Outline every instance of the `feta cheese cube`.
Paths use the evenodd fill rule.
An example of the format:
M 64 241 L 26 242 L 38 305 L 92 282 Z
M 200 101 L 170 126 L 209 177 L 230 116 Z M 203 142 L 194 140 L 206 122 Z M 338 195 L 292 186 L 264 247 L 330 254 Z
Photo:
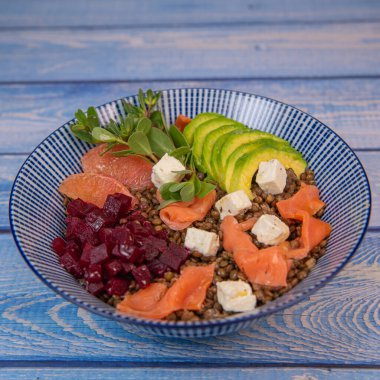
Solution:
M 218 301 L 221 305 L 225 311 L 237 312 L 241 312 L 250 311 L 254 309 L 257 301 L 256 296 L 252 294 L 252 290 L 250 285 L 244 281 L 238 280 L 240 281 L 227 281 L 217 282 L 217 297 Z
M 285 223 L 280 220 L 277 216 L 273 215 L 266 214 L 261 216 L 254 225 L 251 232 L 256 235 L 258 242 L 268 245 L 277 245 L 284 241 L 288 238 L 290 233 L 289 228 Z
M 166 154 L 153 166 L 152 171 L 151 179 L 154 185 L 158 188 L 162 185 L 169 182 L 179 182 L 183 178 L 183 174 L 176 173 L 173 171 L 181 171 L 186 169 L 184 165 L 177 159 Z
M 186 234 L 184 246 L 190 250 L 197 251 L 201 253 L 205 256 L 213 256 L 217 253 L 219 246 L 219 237 L 216 233 L 210 232 L 195 228 L 188 228 Z
M 266 192 L 274 195 L 279 194 L 283 192 L 286 185 L 287 174 L 285 168 L 279 160 L 275 159 L 271 159 L 273 160 L 261 162 L 259 166 L 258 172 L 256 176 L 256 181 L 260 188 Z
M 243 190 L 239 190 L 228 194 L 215 203 L 215 208 L 219 211 L 221 220 L 222 218 L 223 220 L 225 216 L 230 215 L 234 216 L 238 214 L 246 209 L 250 208 L 252 204 L 249 198 Z

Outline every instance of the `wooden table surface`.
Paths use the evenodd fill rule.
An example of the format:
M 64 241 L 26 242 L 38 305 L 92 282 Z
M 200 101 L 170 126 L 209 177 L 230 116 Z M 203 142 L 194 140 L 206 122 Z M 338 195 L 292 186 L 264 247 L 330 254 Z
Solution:
M 282 379 L 380 379 L 380 190 L 380 2 L 368 0 L 294 0 L 196 0 L 192 1 L 94 0 L 41 0 L 29 1 L 13 0 L 1 2 L 0 21 L 0 230 L 2 271 L 0 277 L 0 378 L 51 379 L 108 379 L 119 377 L 138 379 L 190 378 L 203 379 Z M 197 86 L 240 90 L 268 96 L 294 105 L 312 114 L 330 126 L 348 142 L 363 163 L 370 178 L 373 197 L 372 217 L 369 230 L 361 246 L 347 265 L 332 281 L 303 302 L 264 319 L 252 328 L 233 335 L 204 339 L 174 339 L 154 337 L 135 332 L 126 326 L 89 313 L 65 301 L 40 282 L 23 262 L 12 239 L 7 213 L 10 188 L 20 165 L 37 144 L 51 132 L 72 117 L 78 107 L 84 108 L 135 93 L 140 87 L 158 89 Z

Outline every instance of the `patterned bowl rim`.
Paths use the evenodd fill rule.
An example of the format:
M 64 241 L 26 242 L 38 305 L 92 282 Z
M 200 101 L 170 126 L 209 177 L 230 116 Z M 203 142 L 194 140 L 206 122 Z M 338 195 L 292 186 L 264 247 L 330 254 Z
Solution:
M 62 128 L 66 127 L 70 123 L 76 119 L 74 118 L 68 121 L 52 132 L 42 141 L 36 146 L 23 163 L 18 172 L 11 189 L 9 204 L 9 218 L 12 235 L 19 251 L 24 260 L 38 278 L 56 293 L 77 306 L 101 316 L 120 322 L 149 327 L 159 327 L 171 330 L 183 329 L 219 327 L 232 325 L 252 321 L 256 319 L 264 317 L 292 306 L 308 297 L 331 280 L 346 264 L 360 245 L 367 230 L 370 218 L 372 206 L 372 198 L 370 185 L 367 174 L 364 167 L 356 154 L 353 150 L 338 134 L 325 124 L 318 119 L 306 112 L 292 105 L 286 103 L 266 96 L 240 91 L 216 88 L 194 87 L 188 87 L 184 88 L 174 88 L 155 90 L 167 93 L 174 91 L 198 91 L 202 90 L 213 91 L 220 91 L 258 98 L 286 106 L 290 107 L 310 117 L 315 120 L 339 139 L 343 142 L 344 146 L 352 153 L 360 167 L 364 176 L 368 202 L 367 215 L 359 237 L 355 245 L 335 269 L 329 274 L 303 291 L 298 292 L 293 298 L 286 302 L 281 302 L 281 297 L 276 305 L 272 307 L 269 305 L 264 312 L 256 311 L 248 313 L 240 313 L 221 319 L 217 319 L 204 321 L 186 322 L 181 321 L 173 322 L 158 320 L 143 319 L 108 311 L 105 309 L 100 309 L 71 295 L 67 292 L 62 290 L 55 284 L 47 278 L 34 267 L 33 263 L 29 260 L 28 255 L 23 249 L 17 235 L 13 220 L 14 211 L 13 198 L 14 191 L 20 175 L 30 158 L 40 147 L 43 143 Z M 127 95 L 127 96 L 107 102 L 94 108 L 98 109 L 112 103 L 128 97 L 136 97 L 136 95 Z

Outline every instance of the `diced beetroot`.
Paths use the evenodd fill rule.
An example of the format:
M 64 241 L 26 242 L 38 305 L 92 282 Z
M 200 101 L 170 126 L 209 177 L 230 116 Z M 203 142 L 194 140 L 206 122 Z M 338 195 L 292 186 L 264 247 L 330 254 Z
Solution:
M 176 272 L 178 272 L 180 268 L 180 267 L 187 259 L 189 255 L 189 251 L 185 248 L 176 244 L 171 242 L 166 250 L 161 255 L 159 259 L 159 261 L 165 264 L 170 267 L 170 268 Z
M 83 276 L 83 270 L 81 266 L 79 264 L 74 255 L 69 253 L 66 253 L 60 257 L 60 262 L 63 267 L 71 274 L 75 277 L 79 278 Z
M 144 259 L 148 262 L 149 262 L 153 260 L 159 256 L 160 252 L 155 248 L 150 248 L 147 250 L 145 250 L 144 257 Z
M 85 280 L 91 283 L 97 283 L 101 282 L 103 278 L 102 273 L 102 268 L 101 264 L 93 264 L 95 265 L 90 265 L 86 271 L 85 269 L 85 277 L 84 275 Z
M 158 277 L 162 277 L 167 270 L 167 265 L 163 263 L 162 263 L 158 260 L 154 260 L 147 264 L 148 268 L 152 274 Z
M 82 254 L 79 261 L 80 265 L 84 267 L 88 267 L 90 264 L 90 253 L 91 251 L 94 247 L 90 244 L 86 242 L 83 248 L 82 253 Z
M 101 243 L 102 243 L 106 244 L 108 251 L 108 252 L 112 252 L 112 250 L 115 245 L 115 243 L 113 239 L 113 232 L 112 234 L 113 229 L 111 228 L 101 228 L 98 233 L 98 237 Z
M 118 274 L 123 270 L 123 268 L 120 260 L 114 259 L 104 264 L 104 267 L 109 278 L 115 277 Z
M 130 281 L 127 279 L 122 278 L 118 277 L 112 277 L 108 282 L 106 286 L 106 290 L 108 294 L 113 295 L 120 296 L 124 295 L 127 291 L 130 285 Z
M 127 262 L 122 262 L 123 273 L 126 274 L 130 273 L 135 266 L 134 264 Z
M 125 226 L 116 226 L 112 231 L 112 238 L 115 244 L 120 244 L 127 245 L 129 246 L 133 244 L 134 240 L 130 230 Z
M 151 236 L 151 234 L 149 230 L 148 230 L 139 223 L 135 221 L 127 223 L 127 227 L 129 228 L 133 235 L 135 235 L 139 237 L 147 237 Z
M 73 239 L 77 238 L 83 243 L 88 242 L 93 245 L 95 245 L 98 243 L 98 239 L 93 229 L 82 220 L 76 217 L 66 217 L 67 226 L 66 235 L 67 239 Z
M 86 283 L 86 290 L 92 294 L 96 296 L 103 292 L 104 290 L 104 286 L 103 282 L 99 281 L 101 282 L 91 282 Z
M 96 209 L 87 214 L 85 218 L 86 223 L 96 232 L 97 232 L 103 227 L 109 227 L 114 225 L 115 221 L 104 214 L 102 210 L 98 209 Z
M 55 253 L 59 256 L 62 256 L 65 252 L 66 245 L 66 241 L 61 237 L 57 237 L 53 240 L 52 244 L 52 248 Z
M 107 248 L 105 244 L 101 244 L 101 245 L 95 247 L 91 249 L 90 254 L 90 261 L 91 265 L 101 263 L 107 260 L 108 259 L 108 255 Z
M 77 262 L 80 256 L 80 248 L 76 242 L 71 240 L 66 243 L 65 252 L 70 254 L 74 257 Z
M 70 202 L 67 207 L 67 214 L 75 217 L 84 218 L 87 214 L 96 209 L 98 209 L 98 207 L 90 203 L 87 203 L 78 198 Z
M 151 280 L 151 274 L 147 266 L 146 265 L 142 265 L 133 269 L 132 270 L 132 274 L 140 288 L 145 288 L 150 284 Z
M 140 211 L 132 211 L 128 216 L 128 220 L 131 221 L 136 221 L 142 223 L 148 220 L 147 219 L 142 216 Z
M 121 245 L 120 246 L 119 250 L 120 254 L 120 257 L 132 263 L 140 263 L 143 261 L 144 257 L 144 250 L 140 248 L 131 246 Z
M 116 193 L 118 194 L 108 195 L 108 196 L 105 203 L 104 204 L 103 209 L 106 214 L 113 217 L 116 220 L 121 217 L 127 214 L 127 213 L 130 209 L 132 202 L 132 198 L 124 195 L 120 193 Z
M 163 252 L 166 251 L 167 247 L 167 243 L 165 240 L 159 239 L 153 236 L 149 236 L 148 238 L 143 238 L 139 239 L 140 246 L 146 250 L 155 249 L 159 251 L 159 252 Z

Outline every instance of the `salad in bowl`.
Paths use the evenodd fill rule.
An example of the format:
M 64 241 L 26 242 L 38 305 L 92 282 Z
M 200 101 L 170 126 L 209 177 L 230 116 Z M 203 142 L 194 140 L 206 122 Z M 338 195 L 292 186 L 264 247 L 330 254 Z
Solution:
M 177 115 L 175 123 L 169 126 L 157 106 L 161 93 L 139 91 L 139 105 L 123 102 L 125 117 L 117 121 L 112 119 L 103 127 L 95 109 L 90 107 L 86 114 L 79 109 L 70 131 L 77 139 L 96 145 L 81 157 L 82 172 L 65 177 L 58 188 L 65 206 L 65 230 L 51 242 L 62 266 L 90 293 L 129 316 L 170 321 L 197 321 L 224 318 L 236 313 L 251 312 L 286 293 L 306 277 L 324 253 L 332 227 L 321 219 L 327 205 L 320 198 L 314 174 L 301 154 L 286 140 L 274 134 L 251 128 L 233 119 L 214 112 L 202 112 L 191 118 L 182 114 Z

